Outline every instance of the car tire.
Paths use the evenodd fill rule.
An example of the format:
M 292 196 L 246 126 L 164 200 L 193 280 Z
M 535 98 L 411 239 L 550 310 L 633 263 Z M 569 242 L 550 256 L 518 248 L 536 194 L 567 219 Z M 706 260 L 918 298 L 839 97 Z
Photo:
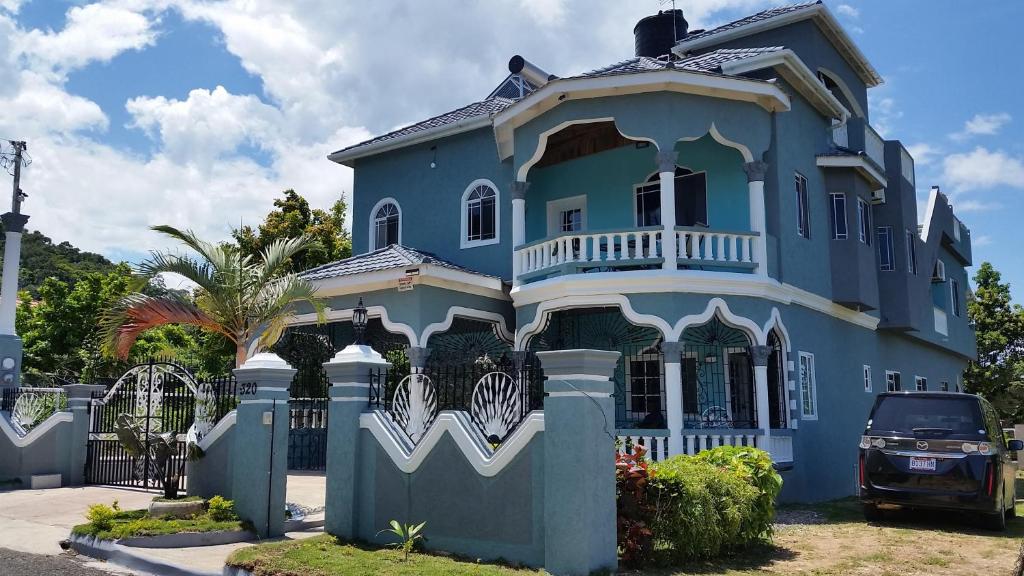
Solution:
M 1005 509 L 1005 502 L 1002 496 L 1000 496 L 997 512 L 989 514 L 985 514 L 983 517 L 984 526 L 989 530 L 1001 532 L 1006 530 L 1006 523 L 1007 513 Z
M 1014 501 L 1014 505 L 1010 506 L 1006 513 L 1007 518 L 1013 519 L 1012 518 L 1017 518 L 1016 503 Z
M 883 520 L 883 514 L 881 510 L 874 504 L 863 504 L 863 514 L 866 521 L 871 522 L 877 522 Z

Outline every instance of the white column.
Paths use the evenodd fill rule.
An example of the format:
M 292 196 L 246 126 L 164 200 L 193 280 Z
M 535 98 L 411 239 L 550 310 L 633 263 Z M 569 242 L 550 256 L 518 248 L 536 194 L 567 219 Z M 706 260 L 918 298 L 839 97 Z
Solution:
M 761 429 L 766 440 L 770 437 L 770 415 L 768 397 L 768 361 L 771 349 L 767 346 L 751 346 L 749 350 L 754 367 L 754 373 L 757 417 L 758 425 Z
M 670 456 L 678 455 L 683 453 L 683 439 L 682 432 L 683 426 L 682 381 L 681 359 L 682 343 L 678 342 L 662 342 L 662 348 L 665 370 L 665 397 L 666 417 L 669 434 L 668 447 Z
M 767 277 L 767 250 L 766 221 L 764 191 L 764 182 L 768 164 L 761 161 L 745 163 L 744 168 L 748 179 L 749 207 L 751 230 L 760 234 L 754 241 L 753 259 L 757 263 L 756 274 Z
M 0 335 L 16 335 L 15 324 L 21 241 L 24 226 L 28 219 L 26 215 L 10 212 L 1 216 L 5 229 L 6 244 L 5 244 L 2 282 L 0 282 Z
M 519 257 L 515 252 L 517 248 L 525 243 L 525 198 L 529 183 L 517 181 L 512 183 L 512 239 L 513 261 L 513 285 L 520 285 L 519 276 L 521 272 L 521 262 Z
M 656 162 L 658 167 L 660 182 L 661 223 L 663 227 L 662 243 L 663 269 L 668 270 L 677 270 L 677 245 L 675 233 L 676 220 L 675 213 L 675 182 L 676 152 L 672 150 L 660 151 L 656 155 Z

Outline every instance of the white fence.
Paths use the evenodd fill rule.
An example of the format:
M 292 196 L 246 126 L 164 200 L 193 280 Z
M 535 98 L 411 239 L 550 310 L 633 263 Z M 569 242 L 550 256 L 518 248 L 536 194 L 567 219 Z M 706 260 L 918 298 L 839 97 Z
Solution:
M 648 229 L 627 230 L 587 233 L 570 233 L 529 245 L 516 251 L 515 256 L 518 260 L 519 275 L 528 274 L 568 263 L 602 263 L 610 266 L 633 263 L 638 260 L 661 258 L 661 241 L 662 229 Z
M 753 233 L 715 231 L 710 229 L 692 228 L 680 228 L 676 230 L 677 250 L 678 258 L 707 262 L 738 263 L 757 263 L 754 258 L 756 253 L 756 244 L 760 239 L 758 235 Z
M 619 430 L 617 436 L 619 443 L 618 452 L 623 453 L 631 453 L 634 446 L 642 446 L 648 450 L 647 457 L 654 461 L 660 461 L 675 453 L 694 455 L 702 451 L 722 446 L 750 446 L 762 449 L 768 452 L 775 463 L 788 463 L 793 461 L 793 452 L 792 435 L 772 435 L 766 438 L 763 434 L 740 432 L 726 429 L 714 430 L 683 430 L 681 451 L 669 446 L 669 438 L 663 433 L 657 435 L 648 430 Z

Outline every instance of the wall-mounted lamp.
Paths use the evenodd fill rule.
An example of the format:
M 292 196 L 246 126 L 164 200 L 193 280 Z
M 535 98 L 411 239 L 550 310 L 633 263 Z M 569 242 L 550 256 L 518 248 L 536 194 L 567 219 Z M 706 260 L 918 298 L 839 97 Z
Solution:
M 431 152 L 432 150 L 432 159 L 430 163 L 430 168 L 434 169 L 437 166 L 436 157 L 437 146 L 435 145 L 430 147 Z

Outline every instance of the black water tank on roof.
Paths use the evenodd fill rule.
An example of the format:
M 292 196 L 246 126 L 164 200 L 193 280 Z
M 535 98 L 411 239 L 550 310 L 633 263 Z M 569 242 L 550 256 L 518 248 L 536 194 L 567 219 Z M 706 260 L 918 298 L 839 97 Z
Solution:
M 669 54 L 676 41 L 686 36 L 688 24 L 684 18 L 682 9 L 661 11 L 657 14 L 643 18 L 634 26 L 635 46 L 635 55 L 655 58 Z

